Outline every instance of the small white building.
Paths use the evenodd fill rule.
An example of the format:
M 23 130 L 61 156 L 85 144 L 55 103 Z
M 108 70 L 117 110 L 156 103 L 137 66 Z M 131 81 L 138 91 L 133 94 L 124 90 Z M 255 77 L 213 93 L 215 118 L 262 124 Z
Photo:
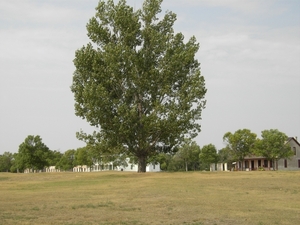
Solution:
M 227 167 L 227 163 L 211 163 L 210 166 L 210 171 L 228 171 Z
M 131 164 L 129 159 L 126 159 L 127 163 L 127 166 L 122 166 L 118 167 L 118 170 L 125 171 L 132 171 L 137 172 L 138 170 L 138 165 L 133 163 L 132 162 Z M 151 163 L 146 166 L 146 172 L 158 172 L 162 171 L 160 169 L 160 165 L 159 163 L 155 164 L 156 163 Z
M 45 172 L 60 172 L 60 169 L 58 169 L 54 166 L 50 166 L 45 168 Z

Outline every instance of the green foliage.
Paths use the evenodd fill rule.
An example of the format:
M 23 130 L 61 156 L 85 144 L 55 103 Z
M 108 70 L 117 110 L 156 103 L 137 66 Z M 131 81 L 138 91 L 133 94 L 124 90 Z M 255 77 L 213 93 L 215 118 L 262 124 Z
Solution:
M 49 166 L 49 162 L 47 161 L 50 151 L 48 147 L 43 143 L 41 138 L 38 134 L 37 136 L 29 135 L 25 140 L 19 147 L 18 153 L 16 158 L 17 162 L 17 168 L 23 170 L 27 168 L 37 170 L 42 170 L 45 166 Z
M 167 171 L 168 169 L 168 167 L 172 159 L 172 155 L 168 153 L 159 153 L 156 157 L 156 161 L 159 162 L 160 166 L 160 169 L 164 171 Z
M 72 170 L 75 165 L 76 167 L 75 158 L 75 153 L 76 151 L 72 149 L 71 150 L 67 150 L 63 155 L 60 160 L 56 165 L 56 167 L 60 168 L 62 170 L 67 171 Z
M 55 151 L 49 151 L 48 158 L 47 156 L 48 165 L 51 166 L 56 166 L 58 162 L 59 162 L 63 155 L 63 154 L 58 151 L 54 150 Z
M 272 160 L 274 166 L 274 162 L 280 159 L 284 158 L 288 158 L 292 156 L 294 154 L 291 148 L 287 142 L 288 136 L 282 132 L 276 129 L 271 129 L 269 130 L 265 130 L 261 132 L 261 136 L 262 138 L 257 141 L 256 146 L 256 154 L 265 157 L 269 160 Z
M 209 170 L 211 162 L 212 163 L 218 163 L 219 159 L 219 155 L 218 155 L 216 147 L 212 144 L 207 145 L 203 146 L 199 155 L 201 165 L 201 169 L 205 170 Z
M 142 9 L 136 11 L 123 0 L 115 5 L 113 0 L 105 1 L 101 0 L 98 5 L 95 16 L 91 18 L 87 25 L 88 36 L 92 42 L 76 51 L 74 62 L 76 69 L 74 73 L 71 89 L 75 98 L 75 114 L 85 119 L 93 126 L 100 128 L 99 134 L 89 135 L 81 134 L 80 137 L 88 141 L 101 143 L 104 139 L 110 149 L 124 151 L 123 146 L 126 146 L 126 155 L 137 157 L 139 165 L 139 172 L 145 172 L 147 159 L 159 152 L 156 147 L 160 144 L 166 146 L 171 146 L 170 150 L 183 141 L 185 136 L 194 137 L 200 132 L 200 125 L 196 122 L 201 119 L 201 114 L 205 104 L 204 97 L 206 92 L 204 79 L 200 72 L 200 64 L 194 57 L 200 47 L 194 36 L 185 44 L 184 37 L 181 33 L 174 33 L 173 26 L 177 16 L 171 12 L 167 12 L 161 20 L 157 16 L 161 11 L 161 0 L 145 0 Z
M 86 165 L 90 167 L 93 163 L 92 158 L 91 159 L 90 155 L 88 151 L 88 148 L 84 147 L 80 148 L 78 148 L 75 153 L 75 160 L 77 165 Z
M 196 142 L 189 140 L 191 139 L 186 139 L 184 143 L 178 150 L 168 163 L 168 165 L 167 169 L 171 171 L 181 171 L 198 170 L 199 168 L 199 158 L 200 148 L 197 144 Z
M 11 168 L 13 161 L 13 157 L 12 153 L 6 152 L 4 152 L 3 155 L 0 155 L 0 172 L 9 172 Z
M 21 166 L 19 164 L 19 160 L 17 160 L 18 158 L 18 153 L 14 153 L 13 155 L 12 164 L 10 168 L 10 172 L 16 173 L 17 172 L 22 172 Z
M 244 130 L 238 129 L 235 133 L 227 132 L 223 137 L 224 142 L 227 144 L 226 148 L 230 149 L 234 159 L 237 160 L 241 161 L 243 160 L 245 156 L 249 155 L 254 147 L 256 140 L 256 134 L 251 132 L 249 129 L 242 129 Z
M 177 154 L 175 154 L 172 158 L 168 165 L 167 170 L 170 171 L 184 171 L 186 170 L 185 165 L 185 163 L 183 159 Z
M 218 151 L 219 162 L 226 163 L 235 161 L 234 160 L 234 158 L 232 152 L 229 148 L 224 148 Z

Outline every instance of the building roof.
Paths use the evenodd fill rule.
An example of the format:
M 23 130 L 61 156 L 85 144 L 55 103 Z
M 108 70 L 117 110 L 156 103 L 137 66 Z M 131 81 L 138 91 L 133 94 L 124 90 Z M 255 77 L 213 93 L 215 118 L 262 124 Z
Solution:
M 300 143 L 298 142 L 297 137 L 289 137 L 287 141 L 288 142 L 292 141 L 293 140 L 300 148 Z

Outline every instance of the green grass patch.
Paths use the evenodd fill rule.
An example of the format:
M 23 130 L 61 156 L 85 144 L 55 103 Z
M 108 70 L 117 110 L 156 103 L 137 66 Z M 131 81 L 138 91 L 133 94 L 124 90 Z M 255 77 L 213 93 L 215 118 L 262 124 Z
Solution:
M 300 183 L 300 172 L 258 171 L 254 172 L 210 172 L 150 173 L 142 174 L 126 172 L 72 173 L 9 174 L 11 173 L 0 173 L 0 224 L 99 224 L 103 225 L 126 224 L 168 224 L 202 225 L 213 224 L 219 225 L 244 224 L 260 224 L 267 225 L 280 224 L 284 225 L 297 224 L 300 219 L 300 193 L 299 189 Z
M 9 179 L 9 177 L 0 177 L 0 182 L 3 181 L 5 181 Z

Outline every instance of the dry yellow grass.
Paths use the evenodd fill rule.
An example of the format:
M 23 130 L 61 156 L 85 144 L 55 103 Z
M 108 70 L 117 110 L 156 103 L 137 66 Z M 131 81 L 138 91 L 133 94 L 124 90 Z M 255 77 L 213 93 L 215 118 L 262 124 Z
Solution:
M 124 172 L 72 173 L 11 174 L 7 173 L 0 173 L 0 224 L 104 224 L 108 225 L 119 224 L 190 224 L 198 225 L 211 224 L 254 224 L 258 225 L 275 224 L 299 224 L 300 218 L 300 172 L 290 172 L 259 171 L 255 172 L 222 172 L 218 173 L 202 172 L 176 173 L 151 173 L 141 174 Z

